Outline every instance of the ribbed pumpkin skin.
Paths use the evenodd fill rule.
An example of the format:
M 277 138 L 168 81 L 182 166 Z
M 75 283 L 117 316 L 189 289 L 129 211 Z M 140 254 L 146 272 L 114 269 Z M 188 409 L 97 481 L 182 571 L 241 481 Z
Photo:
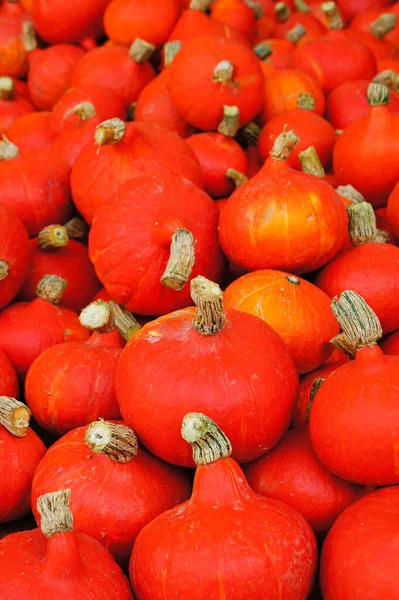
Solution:
M 338 295 L 345 290 L 352 290 L 360 294 L 376 313 L 380 321 L 384 333 L 388 333 L 399 328 L 399 248 L 390 244 L 368 243 L 342 251 L 319 272 L 315 279 L 315 284 L 319 287 L 331 298 Z
M 276 447 L 269 452 L 249 464 L 244 470 L 248 483 L 256 493 L 282 501 L 298 511 L 307 521 L 316 533 L 326 533 L 339 515 L 347 506 L 355 501 L 364 492 L 364 488 L 345 481 L 332 474 L 319 460 L 311 444 L 307 425 L 293 430 L 287 431 Z
M 8 265 L 9 269 L 6 277 L 0 281 L 0 309 L 7 305 L 17 294 L 27 274 L 29 261 L 29 241 L 28 234 L 22 222 L 14 212 L 4 204 L 0 203 L 0 260 L 4 260 Z
M 235 310 L 228 310 L 226 323 L 222 331 L 213 336 L 203 336 L 192 327 L 194 308 L 188 308 L 150 322 L 128 342 L 118 363 L 116 375 L 116 391 L 123 418 L 134 430 L 143 443 L 151 452 L 173 464 L 193 466 L 191 448 L 180 436 L 181 422 L 186 413 L 196 411 L 209 415 L 226 433 L 233 444 L 233 456 L 240 462 L 246 462 L 258 456 L 275 445 L 291 421 L 298 391 L 298 381 L 294 363 L 283 341 L 268 325 L 255 317 Z M 147 385 L 150 377 L 152 386 Z M 169 376 L 173 372 L 173 382 Z
M 397 449 L 398 443 L 396 433 L 399 428 L 399 406 L 398 399 L 399 371 L 399 358 L 395 356 L 385 356 L 378 346 L 358 350 L 355 360 L 343 365 L 328 377 L 315 396 L 310 413 L 310 435 L 313 446 L 323 464 L 334 473 L 347 481 L 367 485 L 388 485 L 399 482 L 399 472 L 397 464 Z
M 328 342 L 339 333 L 339 326 L 331 311 L 329 297 L 313 284 L 280 271 L 270 270 L 261 270 L 244 275 L 230 284 L 226 290 L 224 298 L 226 307 L 242 311 L 259 317 L 271 326 L 281 337 L 286 344 L 294 360 L 300 375 L 312 371 L 324 363 L 332 352 L 334 348 Z
M 17 376 L 15 371 L 11 363 L 4 352 L 0 349 L 0 394 L 14 398 L 19 398 L 19 388 Z
M 106 600 L 110 598 L 121 600 L 134 600 L 128 581 L 110 553 L 92 538 L 83 534 L 69 532 L 46 538 L 39 529 L 13 533 L 0 541 L 0 594 L 8 598 L 24 598 L 24 600 L 53 600 L 55 596 L 61 598 L 84 598 L 88 600 Z
M 240 468 L 234 460 L 227 458 L 197 469 L 192 496 L 189 501 L 159 516 L 143 529 L 137 539 L 130 563 L 130 576 L 136 600 L 162 600 L 166 597 L 197 600 L 236 600 L 273 599 L 306 600 L 312 587 L 317 558 L 316 541 L 309 525 L 294 509 L 280 502 L 254 494 L 248 485 Z
M 14 436 L 0 425 L 0 442 L 2 458 L 2 476 L 0 480 L 0 491 L 2 499 L 0 505 L 0 524 L 17 519 L 28 513 L 30 509 L 30 503 L 32 480 L 36 468 L 46 451 L 45 446 L 35 432 L 28 428 L 26 436 L 21 438 Z M 2 588 L 0 583 L 0 593 Z
M 137 178 L 120 187 L 119 192 L 110 202 L 97 211 L 89 236 L 89 255 L 100 280 L 114 300 L 127 306 L 132 312 L 149 316 L 163 314 L 192 304 L 189 281 L 179 292 L 162 286 L 160 279 L 166 267 L 170 252 L 171 237 L 178 228 L 189 229 L 196 240 L 194 265 L 189 280 L 200 274 L 214 281 L 220 281 L 224 271 L 224 261 L 217 238 L 218 211 L 213 201 L 206 193 L 178 175 L 166 172 L 161 176 L 152 176 Z
M 32 510 L 37 517 L 36 500 L 42 494 L 68 487 L 71 491 L 71 508 L 74 518 L 74 531 L 87 534 L 95 538 L 112 553 L 117 561 L 126 565 L 130 557 L 134 541 L 142 528 L 161 513 L 184 501 L 189 497 L 191 489 L 190 479 L 186 473 L 156 458 L 140 447 L 137 456 L 127 463 L 119 463 L 112 461 L 105 455 L 92 452 L 83 439 L 88 428 L 80 427 L 65 435 L 52 446 L 36 470 L 32 488 Z
M 324 600 L 346 600 L 357 596 L 363 600 L 398 600 L 397 575 L 397 534 L 399 527 L 399 486 L 394 486 L 378 490 L 362 498 L 346 509 L 336 522 L 325 540 L 322 551 L 320 569 L 320 580 Z

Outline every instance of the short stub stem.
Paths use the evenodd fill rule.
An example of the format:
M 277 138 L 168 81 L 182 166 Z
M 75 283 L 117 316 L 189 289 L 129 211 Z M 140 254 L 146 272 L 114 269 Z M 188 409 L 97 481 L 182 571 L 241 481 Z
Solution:
M 99 299 L 91 303 L 82 310 L 79 316 L 79 321 L 81 325 L 88 329 L 97 331 L 101 333 L 109 332 L 114 329 L 114 320 L 112 312 L 107 302 Z
M 340 30 L 344 27 L 341 15 L 335 2 L 326 2 L 322 4 L 322 11 L 326 17 L 329 30 Z
M 351 343 L 358 349 L 365 347 L 376 345 L 377 341 L 382 337 L 382 329 L 379 320 L 375 313 L 360 295 L 350 289 L 342 292 L 340 296 L 333 298 L 331 305 L 332 310 L 342 329 Z
M 111 423 L 103 420 L 94 422 L 87 428 L 85 436 L 85 442 L 94 453 L 106 455 L 111 461 L 122 463 L 127 463 L 138 454 L 138 440 L 136 435 L 133 430 L 125 425 Z
M 39 232 L 38 237 L 38 245 L 42 250 L 46 250 L 64 247 L 68 244 L 69 239 L 66 227 L 61 225 L 49 225 L 44 228 Z
M 43 534 L 47 537 L 73 531 L 73 518 L 70 509 L 70 502 L 71 490 L 68 489 L 60 491 L 45 494 L 39 497 L 37 501 L 37 509 L 41 518 L 40 526 Z
M 64 292 L 68 284 L 66 280 L 54 275 L 45 275 L 39 282 L 36 288 L 36 295 L 44 300 L 46 300 L 55 305 L 58 305 L 61 301 Z
M 229 168 L 226 172 L 226 177 L 232 181 L 235 185 L 237 189 L 239 187 L 241 186 L 248 181 L 248 177 L 244 174 L 237 170 L 232 168 Z
M 95 143 L 100 146 L 112 144 L 116 144 L 122 140 L 126 132 L 126 127 L 125 122 L 118 118 L 115 118 L 104 121 L 96 127 L 94 138 Z
M 295 146 L 300 140 L 292 130 L 287 132 L 285 131 L 280 134 L 276 139 L 270 152 L 270 155 L 276 160 L 286 160 L 290 155 L 292 151 Z
M 239 128 L 239 110 L 237 106 L 229 106 L 225 105 L 223 109 L 223 118 L 221 122 L 218 127 L 218 132 L 224 135 L 229 137 L 233 137 L 236 135 Z
M 4 426 L 10 433 L 17 437 L 24 437 L 27 435 L 31 414 L 30 410 L 26 405 L 12 397 L 4 396 L 0 396 L 0 424 Z
M 309 421 L 311 408 L 315 397 L 317 393 L 325 381 L 325 378 L 316 378 L 313 382 L 310 392 L 309 401 L 305 411 L 305 417 L 308 422 L 308 419 Z
M 0 281 L 4 280 L 8 275 L 9 273 L 9 266 L 6 260 L 4 259 L 0 259 Z
M 115 326 L 121 336 L 127 341 L 138 331 L 142 328 L 137 321 L 132 313 L 126 308 L 120 305 L 113 301 L 109 301 L 108 305 L 111 309 L 114 320 Z
M 161 283 L 166 287 L 179 292 L 189 280 L 195 260 L 195 241 L 191 232 L 187 229 L 179 228 L 174 233 L 171 240 L 170 253 L 169 259 L 164 272 L 161 278 Z
M 190 286 L 192 299 L 196 306 L 196 312 L 193 321 L 193 326 L 197 331 L 203 335 L 214 335 L 218 333 L 223 329 L 226 319 L 226 315 L 223 303 L 223 294 L 218 284 L 217 284 L 201 276 L 199 276 L 192 280 Z
M 151 56 L 155 50 L 155 45 L 148 42 L 137 37 L 132 43 L 129 50 L 129 56 L 134 62 L 138 64 L 142 64 L 146 62 Z
M 323 179 L 325 175 L 325 171 L 321 163 L 315 148 L 311 146 L 305 150 L 299 153 L 298 157 L 301 163 L 303 173 L 309 174 Z
M 231 455 L 232 449 L 230 441 L 218 426 L 208 417 L 201 413 L 187 413 L 183 419 L 181 433 L 184 440 L 191 444 L 193 455 L 193 460 L 197 466 L 203 466 L 211 464 L 222 458 L 226 458 Z

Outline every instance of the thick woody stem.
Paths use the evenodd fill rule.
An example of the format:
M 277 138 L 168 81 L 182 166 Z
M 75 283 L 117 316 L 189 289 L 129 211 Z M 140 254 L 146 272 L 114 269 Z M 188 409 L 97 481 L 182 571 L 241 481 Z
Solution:
M 297 44 L 300 39 L 307 33 L 307 31 L 303 25 L 299 24 L 296 24 L 286 35 L 286 39 L 292 43 Z
M 354 359 L 356 355 L 357 349 L 355 345 L 349 340 L 345 333 L 341 333 L 336 336 L 330 340 L 330 344 L 335 348 L 347 355 L 349 358 Z
M 189 7 L 192 10 L 199 10 L 205 12 L 208 8 L 211 2 L 211 0 L 191 0 Z
M 394 29 L 396 25 L 397 19 L 396 15 L 392 13 L 384 13 L 379 16 L 375 21 L 371 23 L 370 27 L 370 31 L 373 35 L 379 39 L 383 39 L 386 35 Z
M 310 8 L 306 2 L 305 0 L 294 0 L 294 5 L 297 11 L 299 12 L 308 13 L 310 12 Z
M 229 106 L 225 105 L 223 108 L 223 119 L 218 127 L 218 132 L 224 135 L 229 137 L 233 137 L 236 135 L 239 128 L 239 110 L 237 106 Z
M 95 143 L 100 146 L 105 145 L 118 143 L 124 137 L 126 130 L 126 125 L 120 118 L 114 118 L 104 121 L 96 127 L 94 139 Z
M 69 239 L 66 227 L 61 225 L 49 225 L 44 228 L 39 232 L 38 237 L 38 242 L 39 248 L 44 250 L 57 248 L 61 247 L 65 247 L 68 243 Z
M 269 154 L 276 160 L 286 160 L 290 155 L 292 151 L 295 146 L 299 141 L 299 139 L 294 132 L 293 130 L 287 131 L 289 132 L 284 131 L 277 137 Z
M 146 62 L 151 56 L 155 50 L 155 45 L 147 42 L 137 37 L 132 43 L 129 50 L 129 56 L 134 62 L 138 64 L 142 64 Z
M 109 332 L 114 329 L 114 318 L 111 309 L 105 301 L 100 299 L 92 302 L 82 310 L 79 316 L 79 321 L 81 325 L 88 329 L 97 331 L 101 333 Z
M 234 68 L 231 62 L 227 60 L 221 60 L 216 66 L 213 72 L 213 82 L 218 82 L 222 83 L 231 82 L 233 79 L 233 74 Z
M 182 438 L 191 445 L 193 454 L 193 460 L 197 466 L 203 466 L 211 464 L 222 458 L 226 458 L 230 456 L 232 451 L 232 447 L 228 438 L 216 424 L 208 417 L 201 413 L 187 413 L 183 419 L 181 431 Z
M 15 96 L 15 87 L 14 82 L 12 78 L 8 76 L 0 76 L 0 100 L 12 100 Z
M 92 118 L 96 115 L 96 111 L 94 106 L 91 102 L 83 101 L 75 106 L 72 110 L 72 113 L 78 117 L 82 121 L 86 121 Z
M 232 180 L 236 187 L 237 188 L 241 186 L 248 181 L 248 177 L 244 174 L 235 169 L 231 168 L 229 168 L 226 172 L 225 176 L 231 180 Z
M 389 233 L 383 230 L 377 229 L 374 237 L 373 242 L 378 243 L 389 243 Z
M 329 30 L 340 30 L 344 27 L 342 19 L 337 6 L 335 2 L 326 2 L 322 4 L 322 10 L 327 19 L 327 23 Z
M 121 336 L 127 341 L 138 331 L 142 328 L 131 312 L 126 308 L 120 305 L 113 301 L 109 301 L 108 305 L 111 309 L 114 320 L 115 326 Z
M 196 312 L 192 323 L 194 328 L 203 335 L 214 335 L 218 333 L 223 329 L 226 319 L 226 315 L 223 303 L 223 294 L 218 284 L 212 282 L 201 275 L 191 281 L 190 287 L 192 300 L 196 306 Z
M 10 433 L 17 437 L 25 437 L 27 434 L 31 413 L 28 407 L 24 404 L 13 398 L 5 396 L 0 396 L 0 424 L 6 428 Z
M 0 161 L 5 160 L 3 161 L 11 160 L 17 157 L 19 153 L 18 147 L 8 140 L 4 134 L 2 137 L 2 141 L 0 141 Z
M 305 110 L 314 111 L 315 107 L 315 101 L 314 96 L 310 93 L 302 93 L 298 95 L 297 104 L 297 108 L 303 109 Z
M 384 85 L 389 88 L 395 90 L 393 91 L 399 92 L 399 74 L 393 70 L 389 69 L 381 72 L 376 75 L 373 79 L 373 83 L 378 83 Z
M 175 57 L 181 49 L 183 44 L 179 41 L 177 40 L 169 42 L 165 43 L 163 48 L 164 52 L 164 65 L 165 67 L 169 67 Z
M 368 86 L 367 95 L 367 99 L 370 106 L 376 106 L 385 105 L 389 103 L 390 95 L 390 91 L 387 86 L 380 83 L 372 83 Z
M 54 275 L 46 275 L 38 282 L 36 289 L 36 295 L 44 300 L 46 300 L 55 305 L 59 304 L 62 298 L 62 296 L 68 284 L 66 280 Z
M 94 422 L 87 428 L 85 436 L 85 442 L 92 451 L 97 454 L 105 454 L 111 461 L 122 463 L 127 463 L 138 454 L 138 440 L 136 435 L 133 430 L 125 425 L 117 424 L 102 420 Z
M 73 517 L 70 508 L 70 502 L 71 490 L 67 489 L 60 491 L 45 494 L 39 497 L 37 501 L 37 511 L 39 512 L 41 519 L 40 527 L 43 534 L 47 537 L 73 531 Z
M 26 52 L 31 52 L 37 48 L 37 42 L 34 27 L 32 23 L 28 21 L 24 21 L 22 24 L 22 43 Z
M 255 18 L 259 19 L 263 17 L 264 15 L 264 10 L 262 4 L 258 2 L 251 0 L 244 0 L 245 4 L 252 10 L 255 16 Z
M 294 285 L 300 285 L 301 283 L 300 279 L 297 276 L 293 275 L 288 275 L 286 278 L 286 280 L 290 283 Z
M 336 188 L 336 192 L 341 196 L 345 198 L 351 202 L 351 203 L 356 204 L 361 202 L 365 202 L 364 196 L 359 192 L 351 185 L 347 184 L 348 185 L 341 185 Z
M 300 152 L 298 156 L 301 163 L 302 168 L 302 172 L 308 174 L 313 175 L 320 178 L 324 178 L 325 174 L 325 171 L 321 163 L 315 148 L 312 146 L 301 152 Z
M 332 310 L 342 329 L 351 343 L 358 349 L 365 347 L 374 346 L 383 334 L 381 326 L 377 316 L 360 295 L 355 292 L 350 290 L 346 290 L 341 293 L 340 297 L 333 298 L 331 305 Z
M 278 2 L 275 6 L 275 11 L 277 19 L 281 22 L 287 21 L 290 16 L 291 12 L 288 6 L 283 2 Z
M 191 274 L 195 259 L 195 241 L 191 232 L 183 227 L 175 231 L 171 239 L 170 254 L 168 262 L 164 272 L 161 278 L 161 283 L 166 287 L 178 291 L 182 289 L 189 279 Z
M 0 259 L 0 281 L 4 280 L 8 275 L 9 273 L 9 266 L 5 259 Z
M 68 238 L 76 240 L 81 240 L 86 238 L 89 232 L 89 227 L 87 223 L 82 219 L 78 217 L 74 217 L 68 221 L 64 226 L 67 232 Z
M 364 245 L 362 244 L 373 242 L 376 234 L 376 217 L 372 205 L 366 202 L 362 202 L 355 204 L 351 204 L 346 207 L 349 220 L 349 234 L 352 242 L 355 246 Z
M 266 59 L 267 58 L 271 55 L 273 51 L 271 46 L 269 42 L 265 41 L 263 41 L 255 45 L 253 49 L 256 55 L 262 60 Z
M 305 411 L 305 417 L 308 422 L 308 419 L 309 421 L 311 408 L 315 397 L 320 388 L 325 381 L 325 378 L 316 378 L 313 382 L 310 392 L 309 401 Z

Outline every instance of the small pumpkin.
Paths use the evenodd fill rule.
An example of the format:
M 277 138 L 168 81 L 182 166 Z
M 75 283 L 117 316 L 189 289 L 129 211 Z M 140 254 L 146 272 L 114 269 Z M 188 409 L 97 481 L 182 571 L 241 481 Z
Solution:
M 211 18 L 224 24 L 239 32 L 250 41 L 253 41 L 256 29 L 256 19 L 253 11 L 248 4 L 239 0 L 216 0 L 210 4 L 210 12 Z
M 57 132 L 53 129 L 51 112 L 32 112 L 20 117 L 11 124 L 7 131 L 7 139 L 17 146 L 19 149 L 42 150 L 49 150 L 57 136 Z
M 274 73 L 276 69 L 286 69 L 288 66 L 295 49 L 295 45 L 287 39 L 281 39 L 275 38 L 269 39 L 264 37 L 261 41 L 254 46 L 254 51 L 261 60 L 261 67 L 264 72 L 264 75 L 267 77 Z M 265 71 L 271 67 L 275 67 L 270 74 Z
M 356 17 L 356 15 L 360 14 L 371 9 L 385 8 L 392 4 L 391 0 L 339 0 L 339 4 L 340 10 L 342 10 L 345 16 L 350 20 Z
M 25 95 L 21 94 L 19 90 L 19 82 L 7 76 L 0 76 L 0 135 L 5 134 L 12 123 L 20 117 L 35 110 L 33 106 Z
M 15 78 L 21 78 L 25 77 L 28 71 L 28 53 L 36 47 L 36 42 L 30 16 L 25 13 L 18 3 L 7 0 L 0 9 L 0 72 L 2 76 L 9 76 Z
M 16 214 L 4 204 L 0 203 L 0 310 L 12 301 L 20 289 L 28 271 L 29 259 L 29 240 L 27 232 L 23 224 Z

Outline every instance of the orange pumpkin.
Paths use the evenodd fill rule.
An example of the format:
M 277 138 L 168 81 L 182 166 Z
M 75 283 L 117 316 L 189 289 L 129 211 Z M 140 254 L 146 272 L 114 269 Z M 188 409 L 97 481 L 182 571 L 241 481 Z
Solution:
M 229 26 L 238 31 L 245 37 L 251 41 L 254 39 L 256 28 L 256 21 L 254 12 L 246 3 L 241 0 L 216 0 L 210 5 L 211 18 Z

